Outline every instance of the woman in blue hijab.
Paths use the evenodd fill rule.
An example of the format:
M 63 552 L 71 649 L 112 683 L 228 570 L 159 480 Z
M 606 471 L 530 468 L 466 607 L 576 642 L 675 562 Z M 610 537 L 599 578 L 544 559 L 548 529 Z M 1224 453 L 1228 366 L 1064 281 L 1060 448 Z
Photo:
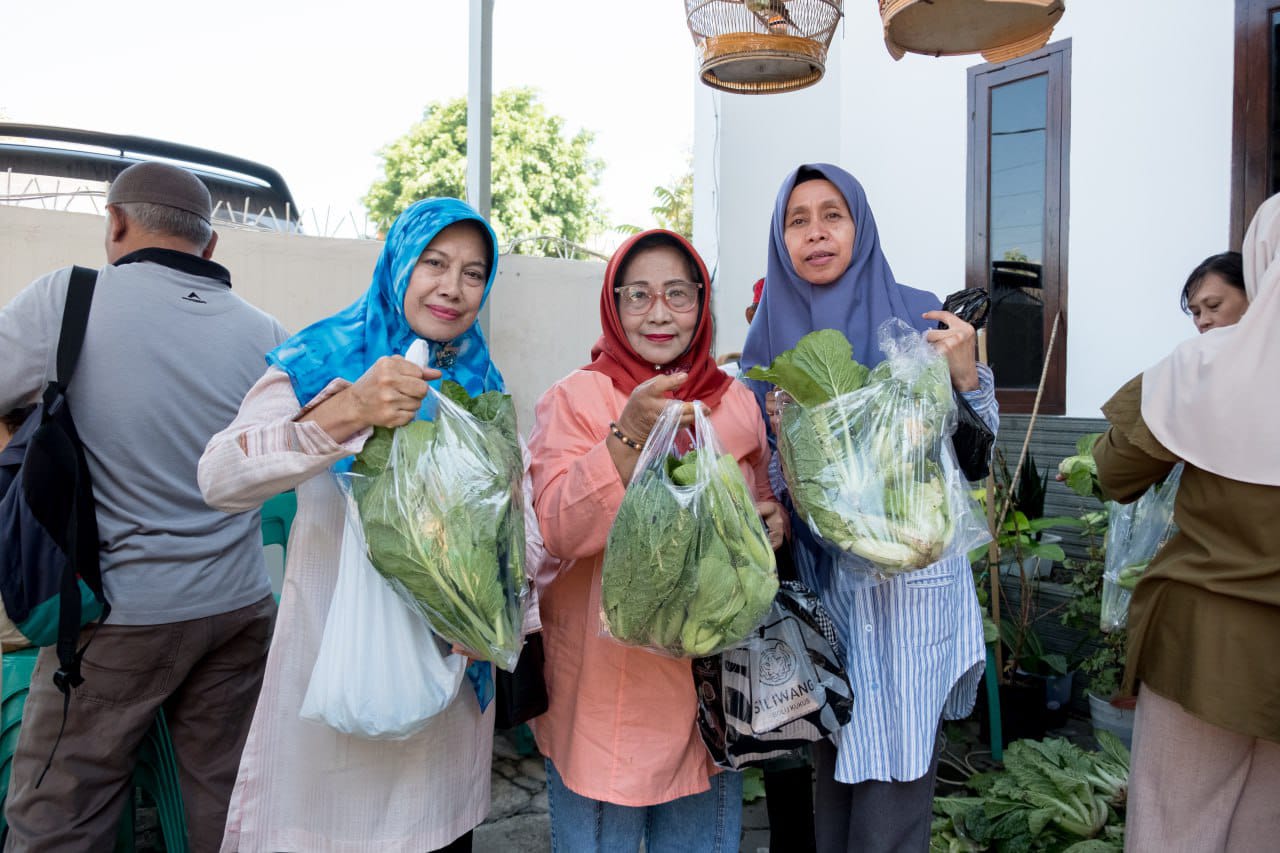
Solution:
M 813 746 L 816 772 L 815 829 L 819 852 L 928 850 L 941 720 L 965 718 L 972 708 L 985 659 L 980 612 L 967 560 L 955 557 L 873 587 L 862 584 L 817 543 L 802 520 L 792 517 L 793 553 L 801 578 L 820 593 L 845 643 L 847 667 L 856 699 L 853 718 L 834 743 L 825 740 Z M 940 307 L 937 296 L 898 283 L 881 249 L 878 230 L 861 184 L 848 172 L 826 163 L 802 166 L 784 181 L 777 199 L 770 232 L 768 265 L 763 298 L 750 328 L 742 359 L 743 369 L 768 364 L 811 331 L 838 328 L 851 340 L 855 359 L 870 367 L 881 361 L 876 332 L 883 321 L 895 317 L 919 329 L 948 360 L 953 384 L 994 431 L 998 420 L 991 371 L 976 362 L 974 328 Z M 755 382 L 757 395 L 768 415 L 777 414 L 773 389 Z
M 318 651 L 337 577 L 346 502 L 329 470 L 346 468 L 376 426 L 397 427 L 421 416 L 429 384 L 452 378 L 473 394 L 504 387 L 477 322 L 496 275 L 496 240 L 490 226 L 468 205 L 453 199 L 429 199 L 410 206 L 391 226 L 367 291 L 349 307 L 291 337 L 266 356 L 270 367 L 246 397 L 235 421 L 209 442 L 198 471 L 206 501 L 231 513 L 255 510 L 270 496 L 296 488 L 298 510 L 292 526 L 280 609 L 252 726 L 241 759 L 221 849 L 241 851 L 471 850 L 471 831 L 488 813 L 493 717 L 488 707 L 493 687 L 488 663 L 469 666 L 470 685 L 413 737 L 393 742 L 362 739 L 298 717 Z M 401 356 L 419 338 L 428 344 L 428 367 L 420 367 Z

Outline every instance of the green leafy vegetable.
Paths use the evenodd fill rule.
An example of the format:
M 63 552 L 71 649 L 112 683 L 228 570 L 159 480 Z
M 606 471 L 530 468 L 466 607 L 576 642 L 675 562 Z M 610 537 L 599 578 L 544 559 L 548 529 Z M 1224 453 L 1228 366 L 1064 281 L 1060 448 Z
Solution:
M 920 342 L 916 349 L 905 344 L 872 370 L 852 360 L 852 347 L 840 331 L 822 330 L 803 337 L 794 349 L 780 355 L 768 369 L 754 368 L 747 377 L 776 383 L 797 401 L 783 408 L 779 449 L 794 505 L 818 535 L 842 551 L 862 557 L 887 575 L 922 568 L 941 559 L 954 538 L 956 520 L 943 467 L 943 442 L 954 416 L 952 389 L 946 361 Z
M 1026 740 L 1014 742 L 1005 753 L 1004 770 L 973 775 L 965 784 L 980 796 L 935 798 L 930 851 L 1073 851 L 1077 853 L 1121 853 L 1129 760 L 1128 751 L 1111 733 L 1098 731 L 1099 752 L 1088 752 L 1064 739 Z
M 1083 497 L 1092 497 L 1105 501 L 1097 475 L 1097 466 L 1092 451 L 1094 446 L 1103 433 L 1093 433 L 1080 437 L 1076 447 L 1077 455 L 1065 458 L 1059 464 L 1058 472 L 1064 479 L 1069 488 Z
M 472 399 L 460 385 L 445 381 L 441 394 L 463 411 L 442 404 L 434 421 L 417 420 L 395 430 L 376 428 L 352 466 L 352 487 L 373 565 L 407 601 L 421 610 L 439 636 L 512 670 L 521 645 L 521 603 L 526 587 L 524 564 L 525 539 L 521 484 L 523 470 L 511 397 L 491 391 Z
M 606 626 L 613 637 L 627 644 L 651 647 L 678 656 L 705 656 L 743 641 L 767 613 L 777 590 L 776 565 L 765 532 L 734 456 L 691 450 L 681 458 L 670 455 L 659 465 L 640 471 L 627 489 L 609 535 L 605 551 L 601 596 Z

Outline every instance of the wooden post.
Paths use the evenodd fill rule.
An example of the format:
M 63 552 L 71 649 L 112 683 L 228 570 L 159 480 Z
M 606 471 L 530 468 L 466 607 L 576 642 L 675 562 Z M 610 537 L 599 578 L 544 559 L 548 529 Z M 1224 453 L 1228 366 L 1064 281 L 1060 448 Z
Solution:
M 1060 312 L 1055 315 L 1048 344 L 1045 350 L 1042 370 L 1033 407 L 1016 466 L 1000 511 L 992 522 L 990 516 L 994 487 L 993 475 L 988 477 L 988 510 L 993 538 L 993 542 L 989 549 L 989 557 L 993 550 L 998 561 L 999 548 L 994 541 L 995 534 L 1003 525 L 1020 479 L 1022 467 L 1028 451 L 1032 433 L 1037 419 L 1052 353 L 1056 343 L 1061 317 Z M 998 562 L 993 564 L 989 561 L 993 571 L 991 580 L 993 589 L 992 599 L 993 617 L 998 629 L 999 624 Z M 998 668 L 1003 681 L 1002 648 L 997 644 L 996 656 Z M 1022 603 L 1024 610 L 1027 605 L 1025 594 Z

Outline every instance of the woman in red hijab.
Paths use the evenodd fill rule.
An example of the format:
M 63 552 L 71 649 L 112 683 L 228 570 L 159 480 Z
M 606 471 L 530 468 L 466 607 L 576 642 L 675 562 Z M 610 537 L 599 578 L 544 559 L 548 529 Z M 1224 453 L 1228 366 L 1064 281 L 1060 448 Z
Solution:
M 718 369 L 710 353 L 713 333 L 706 267 L 688 242 L 672 232 L 656 230 L 636 235 L 619 248 L 607 266 L 601 296 L 602 337 L 593 349 L 591 363 L 560 380 L 539 401 L 530 446 L 535 507 L 548 552 L 562 561 L 562 569 L 539 590 L 550 710 L 532 724 L 540 750 L 547 758 L 553 851 L 637 851 L 643 838 L 647 850 L 697 853 L 739 850 L 741 783 L 738 773 L 717 771 L 700 739 L 696 723 L 697 706 L 690 663 L 600 638 L 600 579 L 605 542 L 642 448 L 665 405 L 673 399 L 685 401 L 684 423 L 692 424 L 694 400 L 705 405 L 723 448 L 737 459 L 776 548 L 783 541 L 786 519 L 770 489 L 767 472 L 769 454 L 763 421 L 751 391 Z

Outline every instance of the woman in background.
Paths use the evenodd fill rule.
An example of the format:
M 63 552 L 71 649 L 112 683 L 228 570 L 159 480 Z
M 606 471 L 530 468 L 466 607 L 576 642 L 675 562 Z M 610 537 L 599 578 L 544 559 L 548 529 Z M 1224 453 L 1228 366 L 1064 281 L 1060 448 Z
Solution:
M 1248 308 L 1249 300 L 1245 286 L 1242 257 L 1240 252 L 1226 252 L 1208 257 L 1197 266 L 1188 277 L 1181 294 L 1181 306 L 1184 312 L 1192 316 L 1198 331 L 1202 334 L 1212 328 L 1219 328 L 1233 325 L 1238 322 Z
M 1126 849 L 1132 851 L 1273 851 L 1280 842 L 1280 644 L 1280 441 L 1277 426 L 1280 421 L 1280 338 L 1275 331 L 1280 312 L 1280 195 L 1260 207 L 1245 237 L 1243 259 L 1249 309 L 1238 323 L 1182 343 L 1171 355 L 1120 389 L 1102 408 L 1111 425 L 1093 448 L 1101 486 L 1116 501 L 1133 501 L 1181 461 L 1185 463 L 1173 512 L 1178 531 L 1151 562 L 1133 593 L 1129 614 L 1127 666 L 1122 690 L 1138 696 L 1128 797 Z

